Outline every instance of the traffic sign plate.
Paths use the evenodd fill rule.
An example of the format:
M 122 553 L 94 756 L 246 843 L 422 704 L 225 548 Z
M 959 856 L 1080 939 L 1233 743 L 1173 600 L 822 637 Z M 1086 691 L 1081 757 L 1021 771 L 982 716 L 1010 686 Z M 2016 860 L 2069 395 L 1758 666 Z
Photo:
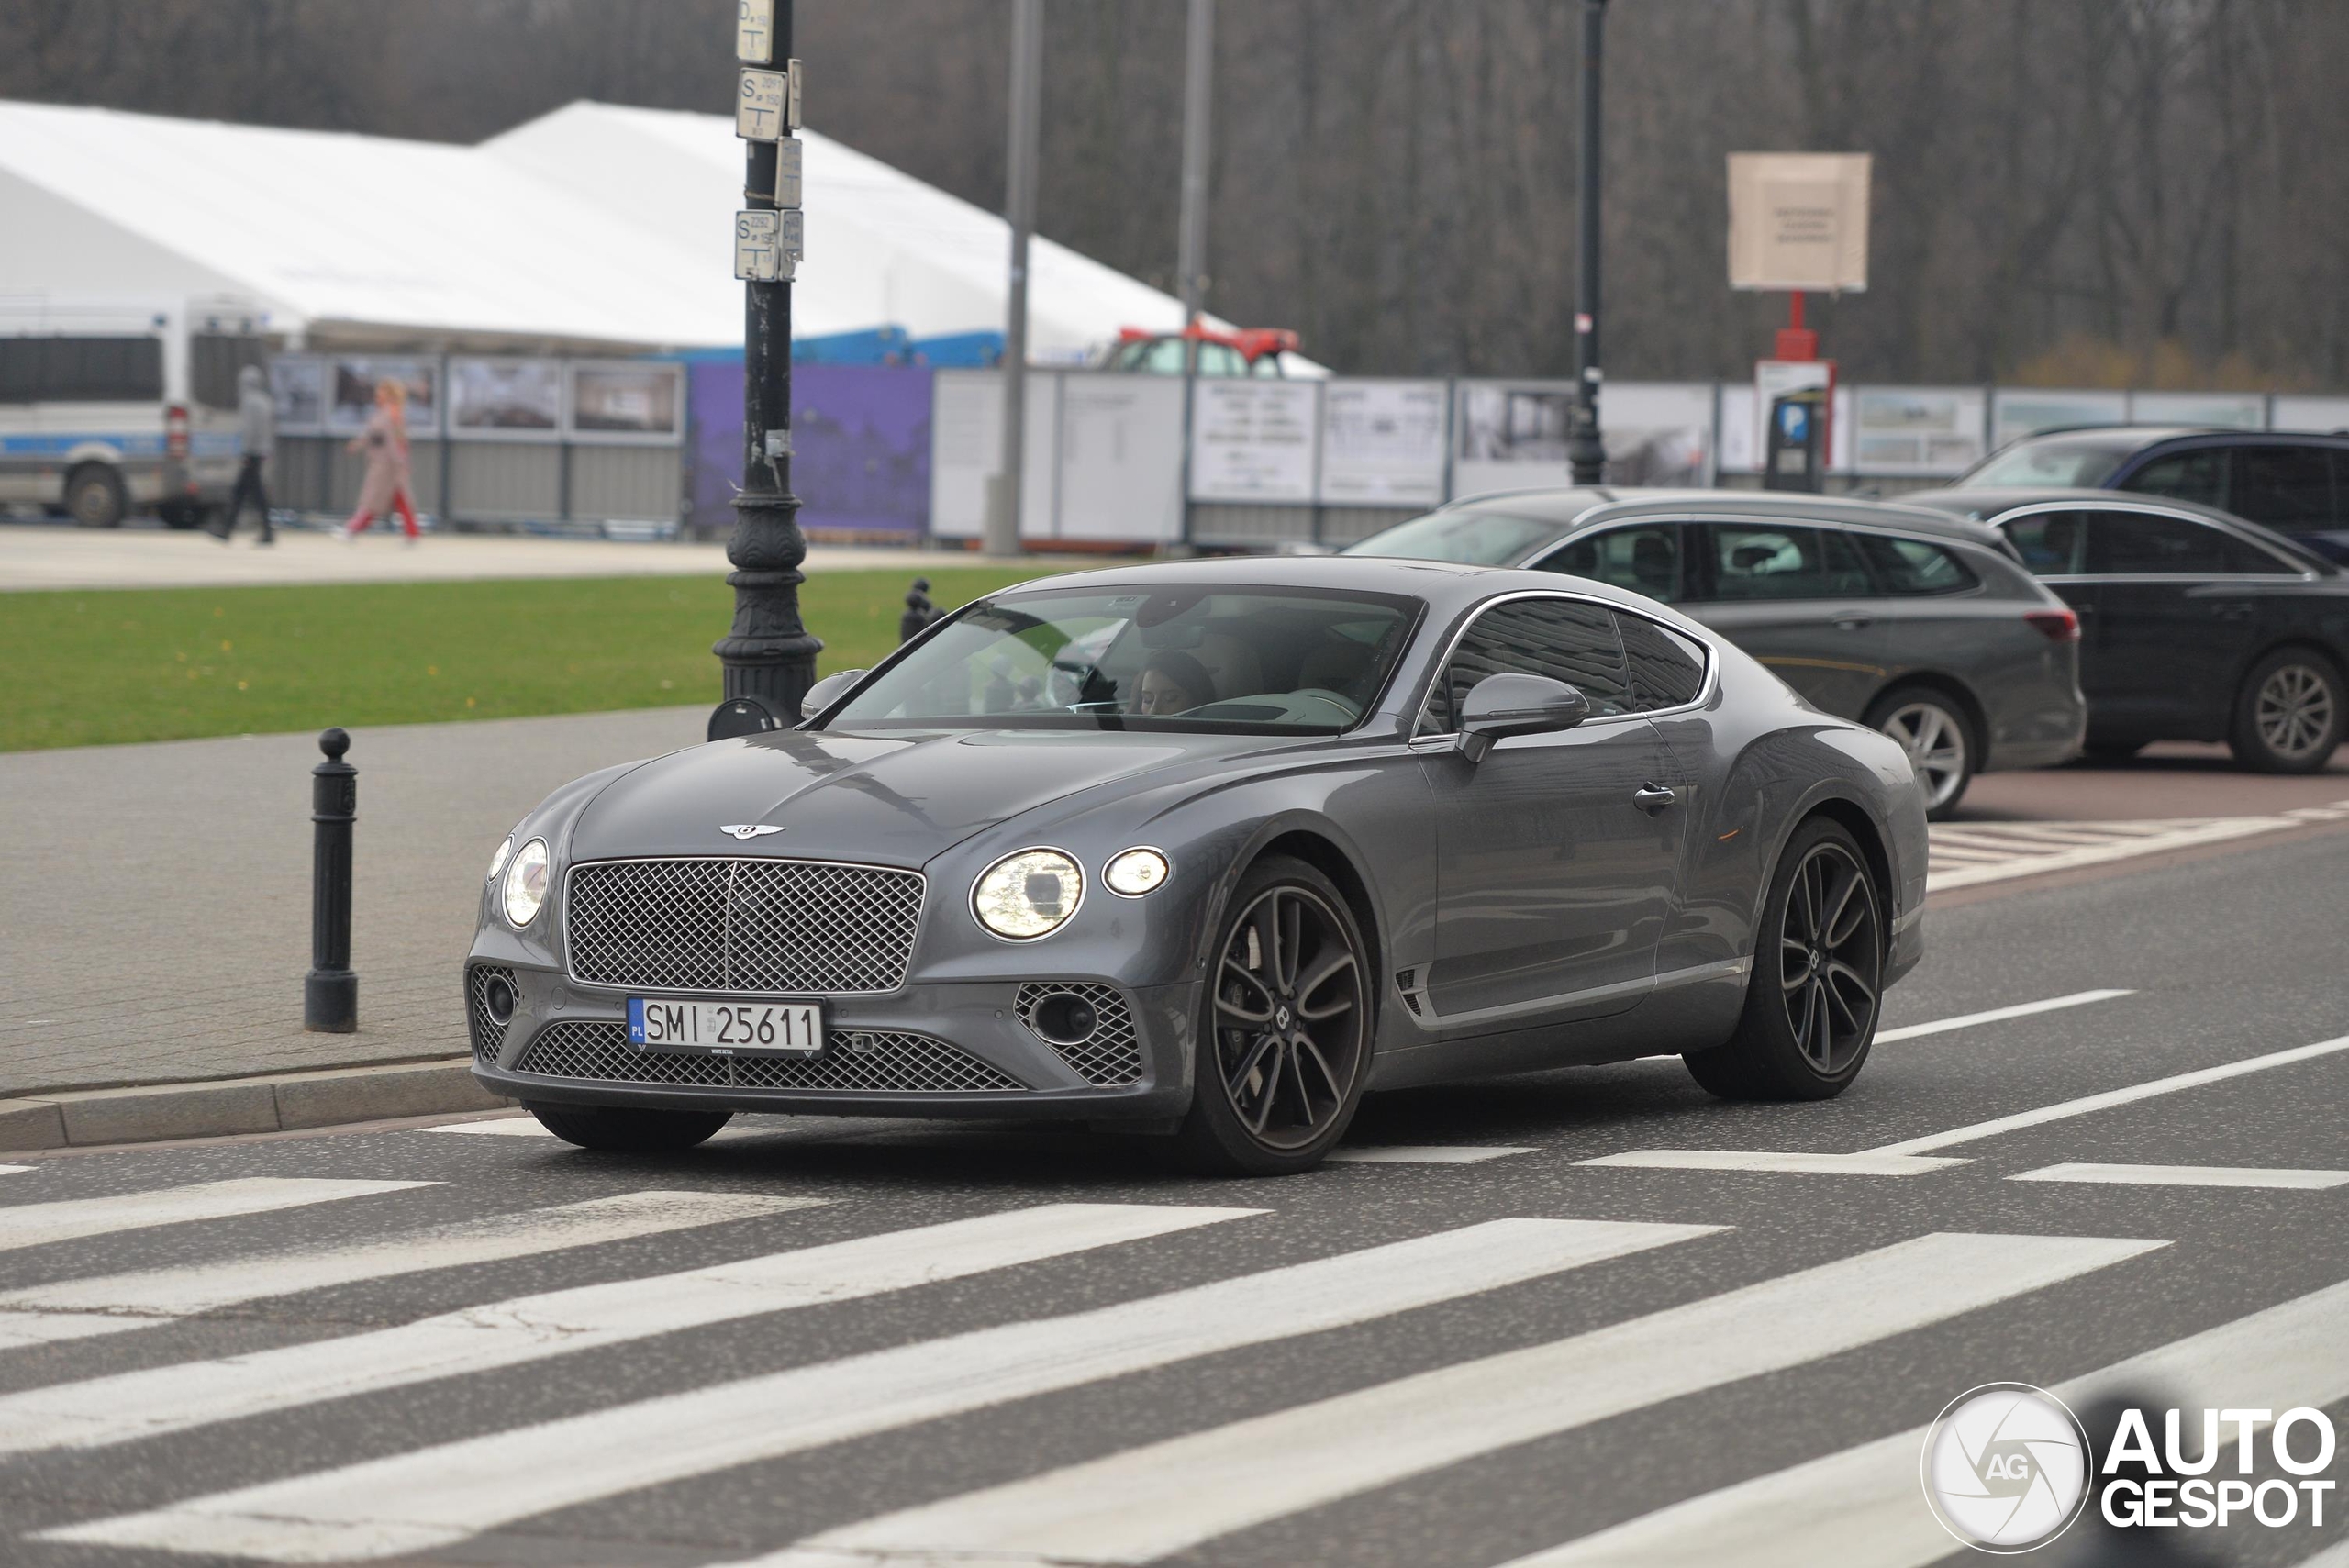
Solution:
M 734 276 L 746 282 L 776 282 L 789 276 L 782 233 L 784 213 L 746 209 L 737 213 L 734 243 Z
M 743 63 L 764 65 L 773 62 L 774 43 L 774 0 L 738 0 L 737 59 Z
M 786 132 L 787 77 L 785 72 L 746 68 L 740 71 L 737 109 L 737 134 L 740 139 L 774 141 Z

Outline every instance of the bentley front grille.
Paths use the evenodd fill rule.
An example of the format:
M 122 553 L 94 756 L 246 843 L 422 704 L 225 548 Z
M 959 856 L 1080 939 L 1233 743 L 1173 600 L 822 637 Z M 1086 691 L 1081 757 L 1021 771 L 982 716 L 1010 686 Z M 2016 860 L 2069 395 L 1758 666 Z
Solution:
M 625 1024 L 573 1020 L 552 1023 L 533 1040 L 514 1070 L 518 1073 L 595 1082 L 820 1093 L 948 1093 L 1020 1092 L 1028 1087 L 951 1044 L 918 1034 L 891 1031 L 852 1031 L 832 1035 L 822 1054 L 813 1057 L 715 1056 L 647 1052 L 629 1045 Z
M 923 877 L 918 873 L 819 862 L 711 858 L 589 862 L 570 870 L 564 917 L 570 974 L 579 983 L 660 991 L 729 995 L 850 995 L 890 992 L 904 984 L 925 894 Z

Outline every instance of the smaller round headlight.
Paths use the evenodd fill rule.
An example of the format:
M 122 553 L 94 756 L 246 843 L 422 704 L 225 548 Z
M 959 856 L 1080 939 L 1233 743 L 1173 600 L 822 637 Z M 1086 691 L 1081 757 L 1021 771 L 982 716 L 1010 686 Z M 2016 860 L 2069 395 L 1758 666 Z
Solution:
M 1133 848 L 1120 853 L 1109 862 L 1104 871 L 1104 882 L 1113 893 L 1129 897 L 1139 897 L 1163 885 L 1171 875 L 1171 864 L 1161 851 L 1149 848 Z
M 1083 871 L 1072 858 L 1055 850 L 1033 849 L 1006 857 L 984 873 L 973 888 L 973 914 L 988 931 L 1006 940 L 1025 940 L 1045 936 L 1070 919 L 1083 898 Z
M 499 845 L 494 854 L 485 880 L 495 882 L 504 868 L 514 848 L 514 838 L 509 834 Z
M 549 880 L 549 853 L 544 840 L 533 839 L 514 854 L 504 873 L 503 906 L 507 919 L 517 928 L 526 927 L 536 917 L 545 899 Z

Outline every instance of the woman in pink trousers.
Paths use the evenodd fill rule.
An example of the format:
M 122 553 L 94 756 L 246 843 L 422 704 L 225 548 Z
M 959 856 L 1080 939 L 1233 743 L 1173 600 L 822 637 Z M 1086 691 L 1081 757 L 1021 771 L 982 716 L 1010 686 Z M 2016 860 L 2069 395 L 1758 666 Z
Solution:
M 357 506 L 351 519 L 335 533 L 348 543 L 369 527 L 378 514 L 395 509 L 401 519 L 408 545 L 416 543 L 419 528 L 410 496 L 413 483 L 405 414 L 406 390 L 399 382 L 387 378 L 378 382 L 375 391 L 375 406 L 362 431 L 349 443 L 348 450 L 366 453 L 366 469 Z

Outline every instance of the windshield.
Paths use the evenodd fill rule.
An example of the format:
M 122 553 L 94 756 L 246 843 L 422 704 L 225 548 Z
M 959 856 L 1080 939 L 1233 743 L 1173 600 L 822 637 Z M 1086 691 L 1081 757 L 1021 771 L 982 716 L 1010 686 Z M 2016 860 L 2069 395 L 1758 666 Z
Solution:
M 1342 554 L 1410 558 L 1486 566 L 1508 565 L 1537 547 L 1564 535 L 1568 524 L 1482 510 L 1446 509 L 1402 523 L 1346 548 Z
M 1316 590 L 1167 584 L 1147 592 L 1027 592 L 983 603 L 942 628 L 853 698 L 829 728 L 1061 728 L 1215 733 L 1336 734 L 1356 723 L 1383 687 L 1421 606 L 1403 596 Z
M 1954 488 L 1997 487 L 2100 487 L 2121 462 L 2141 443 L 2107 438 L 2052 438 L 2025 440 L 1988 458 L 1981 466 L 1954 483 Z

